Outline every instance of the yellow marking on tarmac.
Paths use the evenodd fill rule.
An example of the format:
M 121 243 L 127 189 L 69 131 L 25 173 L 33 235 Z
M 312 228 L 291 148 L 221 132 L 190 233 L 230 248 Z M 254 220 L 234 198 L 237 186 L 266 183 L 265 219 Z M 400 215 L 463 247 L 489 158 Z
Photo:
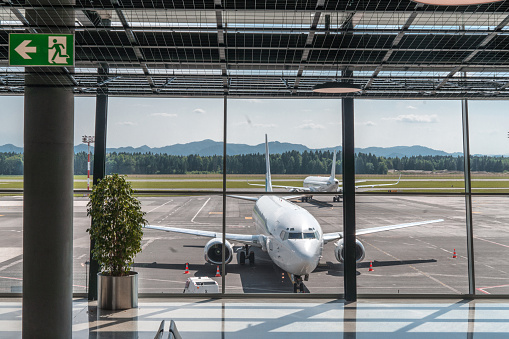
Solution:
M 252 217 L 245 217 L 246 220 L 252 220 Z
M 482 214 L 482 212 L 480 212 L 472 211 L 473 214 Z
M 209 215 L 212 214 L 220 215 L 224 213 L 222 212 L 209 212 Z
M 1 217 L 5 215 L 0 215 L 0 217 Z

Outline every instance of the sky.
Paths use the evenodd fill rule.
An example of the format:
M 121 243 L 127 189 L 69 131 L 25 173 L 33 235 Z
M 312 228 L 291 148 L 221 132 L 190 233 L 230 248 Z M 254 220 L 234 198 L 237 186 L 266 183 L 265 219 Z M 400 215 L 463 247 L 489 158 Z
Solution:
M 109 97 L 107 147 L 142 146 L 158 147 L 207 139 L 223 141 L 223 99 L 171 98 L 145 98 Z M 355 146 L 363 148 L 373 146 L 383 147 L 420 145 L 452 153 L 462 151 L 462 133 L 461 100 L 375 100 L 359 99 L 354 101 L 355 113 Z M 268 134 L 269 141 L 276 141 L 302 144 L 312 148 L 334 147 L 341 144 L 341 99 L 228 99 L 227 132 L 228 142 L 254 145 L 264 143 L 264 134 Z M 509 154 L 509 109 L 506 101 L 469 101 L 470 146 L 472 154 Z M 0 96 L 0 145 L 9 144 L 23 147 L 23 97 Z M 80 144 L 82 135 L 93 135 L 95 119 L 95 97 L 75 97 L 75 145 Z

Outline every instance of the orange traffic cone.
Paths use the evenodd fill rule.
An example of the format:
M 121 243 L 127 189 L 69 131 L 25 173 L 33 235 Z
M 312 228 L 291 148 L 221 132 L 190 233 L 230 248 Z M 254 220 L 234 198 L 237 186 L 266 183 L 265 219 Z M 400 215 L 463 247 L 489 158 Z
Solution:
M 219 266 L 217 266 L 216 274 L 215 277 L 221 277 L 220 270 L 219 271 Z
M 452 258 L 457 258 L 456 252 L 454 248 L 454 250 Z
M 367 271 L 374 271 L 374 269 L 372 267 L 372 263 L 370 260 L 369 270 Z
M 184 274 L 189 274 L 189 270 L 188 263 L 186 263 L 186 266 Z

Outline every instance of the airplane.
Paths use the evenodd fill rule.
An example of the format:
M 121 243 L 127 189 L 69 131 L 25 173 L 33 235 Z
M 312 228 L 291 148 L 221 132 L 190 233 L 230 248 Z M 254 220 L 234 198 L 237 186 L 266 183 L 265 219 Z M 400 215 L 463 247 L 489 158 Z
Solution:
M 290 274 L 294 292 L 304 292 L 303 280 L 307 281 L 310 274 L 314 271 L 322 257 L 323 248 L 326 243 L 337 240 L 334 251 L 336 259 L 340 262 L 344 262 L 344 253 L 343 232 L 323 233 L 320 225 L 313 215 L 303 208 L 282 197 L 274 195 L 263 195 L 259 197 L 237 196 L 228 196 L 234 198 L 254 201 L 253 216 L 257 234 L 252 235 L 225 233 L 225 264 L 231 263 L 234 253 L 233 246 L 229 241 L 243 243 L 245 247 L 238 252 L 238 263 L 243 266 L 248 259 L 250 266 L 255 264 L 255 253 L 249 248 L 257 247 L 268 254 L 272 261 L 279 267 Z M 216 265 L 222 264 L 222 233 L 163 226 L 146 225 L 145 228 L 193 235 L 211 238 L 204 247 L 204 257 L 207 262 Z M 361 235 L 439 222 L 444 219 L 432 220 L 393 225 L 358 230 L 356 234 Z M 266 192 L 272 192 L 268 143 L 266 134 L 265 138 L 266 166 Z M 365 248 L 360 241 L 356 239 L 356 261 L 361 262 L 365 256 Z
M 333 202 L 340 202 L 343 190 L 339 182 L 335 177 L 336 157 L 336 153 L 334 150 L 331 173 L 330 177 L 318 176 L 309 176 L 304 179 L 302 187 L 286 186 L 273 185 L 273 187 L 280 188 L 284 188 L 292 192 L 304 192 L 308 193 L 319 192 L 334 192 L 339 193 L 333 197 Z M 361 185 L 356 185 L 355 188 L 362 188 L 397 185 L 401 179 L 401 175 L 396 183 L 383 184 Z M 311 194 L 307 194 L 302 196 L 297 196 L 303 201 L 309 201 L 313 198 Z M 265 185 L 250 183 L 248 182 L 249 185 L 256 186 L 263 186 Z M 357 180 L 356 183 L 366 182 L 366 180 Z

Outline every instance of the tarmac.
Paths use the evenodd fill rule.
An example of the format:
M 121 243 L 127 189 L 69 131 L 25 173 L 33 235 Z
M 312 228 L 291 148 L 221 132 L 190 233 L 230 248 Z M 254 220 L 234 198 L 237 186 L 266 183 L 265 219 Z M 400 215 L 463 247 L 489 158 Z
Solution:
M 443 218 L 444 222 L 358 236 L 366 251 L 366 257 L 357 267 L 358 294 L 468 294 L 468 273 L 465 201 L 464 197 L 411 195 L 407 196 L 395 196 L 357 195 L 356 224 L 358 229 Z M 135 258 L 134 270 L 139 272 L 139 293 L 182 293 L 186 279 L 192 276 L 210 276 L 222 286 L 222 277 L 215 277 L 217 266 L 204 262 L 204 247 L 208 238 L 145 229 L 142 244 L 143 251 Z M 473 211 L 476 294 L 509 294 L 509 266 L 505 259 L 509 251 L 509 197 L 503 196 L 473 197 Z M 222 232 L 222 196 L 173 196 L 140 197 L 149 224 Z M 0 293 L 22 292 L 22 197 L 0 197 Z M 225 287 L 226 293 L 293 293 L 292 284 L 287 274 L 274 265 L 266 253 L 256 248 L 256 265 L 238 265 L 236 255 L 226 269 Z M 86 198 L 76 198 L 74 205 L 74 292 L 83 293 L 87 291 L 87 282 L 89 255 L 89 238 L 86 230 L 91 223 L 86 214 Z M 329 243 L 324 246 L 322 261 L 305 283 L 306 292 L 316 294 L 343 294 L 343 265 L 336 260 L 334 253 L 335 243 Z M 311 202 L 295 202 L 308 210 L 320 223 L 325 233 L 342 231 L 343 202 L 332 202 L 332 196 L 318 196 Z M 226 207 L 227 233 L 255 234 L 252 217 L 254 202 L 227 198 Z M 189 262 L 189 274 L 185 274 L 185 264 Z M 234 244 L 234 249 L 240 248 L 241 244 Z M 369 271 L 370 261 L 373 271 Z

